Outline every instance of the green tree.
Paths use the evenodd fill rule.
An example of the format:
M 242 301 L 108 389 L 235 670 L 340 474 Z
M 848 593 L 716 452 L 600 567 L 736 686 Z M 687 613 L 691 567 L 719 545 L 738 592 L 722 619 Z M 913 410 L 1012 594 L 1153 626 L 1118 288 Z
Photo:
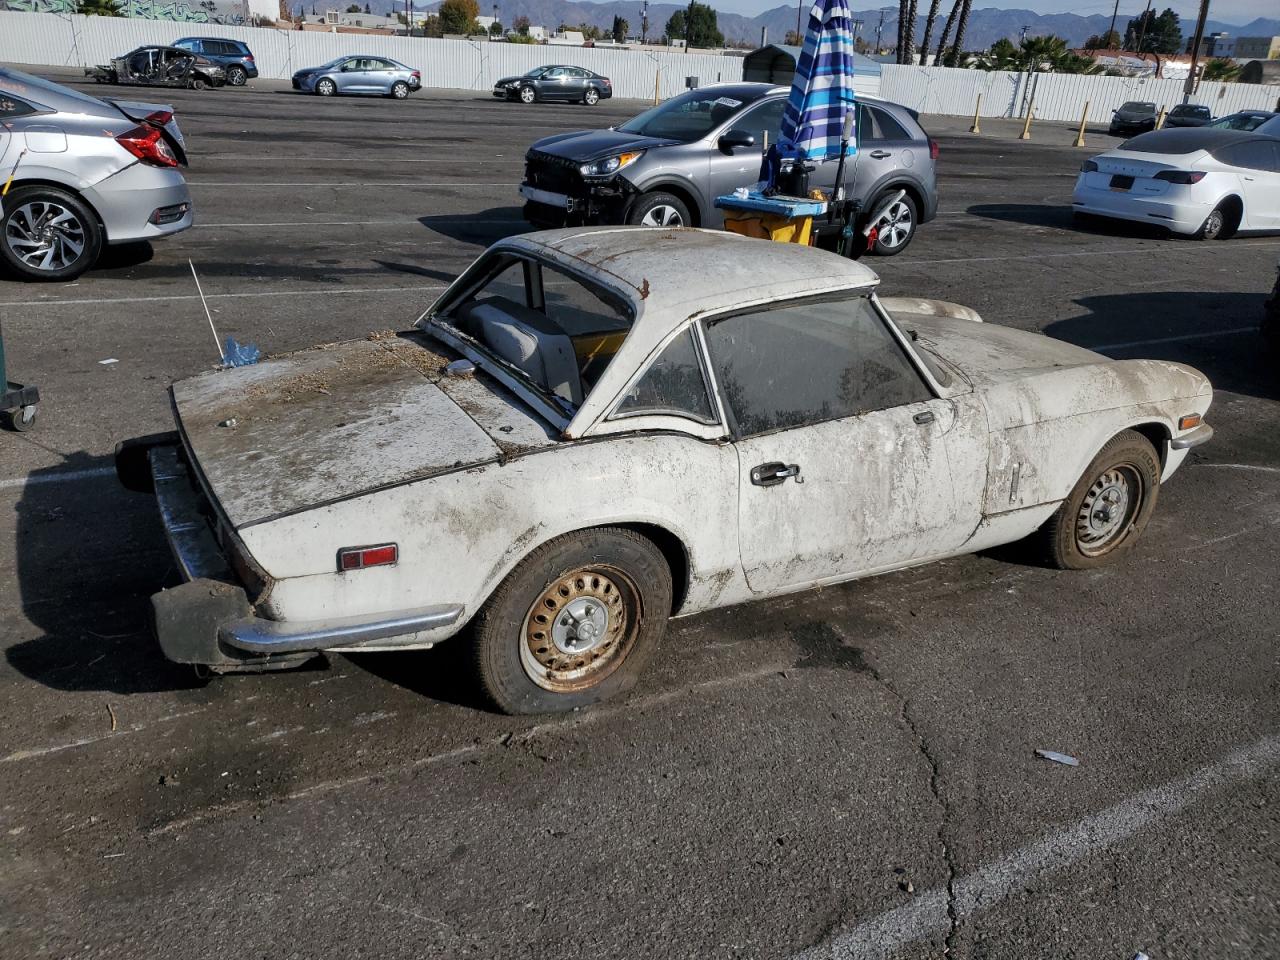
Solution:
M 985 56 L 979 60 L 979 69 L 1018 72 L 1047 72 L 1085 74 L 1099 73 L 1101 68 L 1090 58 L 1079 56 L 1071 52 L 1065 40 L 1055 36 L 1025 38 L 1018 46 L 1005 37 L 995 42 Z
M 504 31 L 502 24 L 496 20 L 489 26 L 489 35 L 492 37 L 503 36 Z
M 625 18 L 615 15 L 610 33 L 614 41 L 618 43 L 622 43 L 626 40 L 630 27 L 629 23 Z
M 352 4 L 347 7 L 345 12 L 349 14 L 354 13 L 360 13 L 362 8 L 357 4 Z
M 939 14 L 939 9 L 941 0 L 931 0 L 931 2 L 926 21 L 924 34 L 919 48 L 920 52 L 920 57 L 919 62 L 921 66 L 926 65 L 928 57 L 928 50 L 934 23 Z
M 527 16 L 521 15 L 516 18 L 514 22 L 514 28 L 517 35 L 524 36 L 528 36 L 530 27 L 530 21 Z
M 1138 52 L 1147 52 L 1161 54 L 1176 54 L 1181 52 L 1183 45 L 1182 32 L 1178 16 L 1171 8 L 1167 8 L 1158 15 L 1153 11 L 1149 10 L 1128 22 L 1123 41 L 1123 49 Z
M 1121 48 L 1122 38 L 1119 32 L 1114 30 L 1109 30 L 1100 35 L 1094 35 L 1089 37 L 1084 44 L 1084 48 L 1092 50 L 1101 49 L 1112 50 Z
M 79 14 L 89 16 L 100 16 L 119 17 L 123 15 L 119 7 L 118 0 L 80 0 L 75 10 Z
M 510 43 L 536 45 L 538 41 L 526 33 L 522 34 L 517 32 L 509 35 L 508 40 Z
M 1213 81 L 1233 82 L 1237 80 L 1241 71 L 1240 65 L 1227 58 L 1214 58 L 1205 62 L 1201 79 Z
M 668 39 L 684 39 L 689 47 L 721 47 L 724 43 L 723 33 L 718 29 L 717 12 L 709 5 L 692 0 L 687 10 L 678 10 L 669 19 L 666 26 L 666 35 Z M 689 22 L 686 31 L 686 18 Z
M 475 21 L 479 14 L 479 7 L 476 0 L 443 0 L 438 10 L 438 16 L 443 33 L 451 35 L 460 34 L 468 35 L 475 32 Z
M 438 38 L 443 37 L 444 31 L 440 17 L 436 14 L 428 14 L 421 23 L 421 28 L 423 32 L 423 36 L 429 38 Z
M 956 26 L 955 41 L 948 54 L 946 60 L 946 66 L 957 66 L 961 64 L 964 51 L 964 40 L 973 0 L 963 0 Z

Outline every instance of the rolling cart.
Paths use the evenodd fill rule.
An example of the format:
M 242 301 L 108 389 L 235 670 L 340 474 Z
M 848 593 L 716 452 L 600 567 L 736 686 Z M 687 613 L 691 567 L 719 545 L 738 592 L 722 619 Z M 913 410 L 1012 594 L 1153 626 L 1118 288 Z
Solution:
M 35 422 L 39 400 L 39 392 L 35 386 L 27 386 L 9 381 L 7 377 L 3 332 L 0 327 L 0 414 L 12 429 L 21 432 L 31 429 Z

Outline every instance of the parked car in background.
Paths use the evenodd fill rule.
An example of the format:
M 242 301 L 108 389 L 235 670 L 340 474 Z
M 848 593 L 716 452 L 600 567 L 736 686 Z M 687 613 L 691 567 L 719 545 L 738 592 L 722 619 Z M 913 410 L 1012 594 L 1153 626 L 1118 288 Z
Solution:
M 70 280 L 93 266 L 104 246 L 160 238 L 186 229 L 192 225 L 191 197 L 180 168 L 186 164 L 183 137 L 169 105 L 103 100 L 27 74 L 0 67 L 0 170 L 13 178 L 0 206 L 0 262 L 19 277 L 31 280 Z
M 1280 138 L 1208 126 L 1191 129 L 1160 130 L 1135 137 L 1116 148 L 1087 160 L 1082 166 L 1073 195 L 1073 212 L 1160 225 L 1175 233 L 1205 239 L 1224 239 L 1238 232 L 1280 232 Z
M 670 618 L 890 571 L 1032 537 L 1041 556 L 1062 569 L 1095 569 L 1131 552 L 1151 518 L 1161 486 L 1213 431 L 1202 420 L 1213 398 L 1209 380 L 1189 366 L 1162 360 L 1117 360 L 1035 333 L 985 323 L 966 307 L 932 300 L 875 298 L 877 276 L 862 264 L 806 246 L 763 242 L 719 230 L 564 230 L 510 237 L 485 252 L 405 334 L 363 338 L 186 379 L 171 387 L 177 434 L 123 445 L 115 462 L 126 487 L 154 492 L 184 584 L 152 595 L 158 639 L 168 658 L 223 673 L 278 668 L 320 652 L 429 648 L 458 634 L 492 704 L 509 714 L 569 710 L 628 690 L 654 655 Z
M 85 74 L 98 83 L 150 86 L 179 87 L 201 89 L 224 86 L 227 81 L 226 70 L 206 57 L 181 48 L 157 45 L 140 47 L 121 57 L 112 59 L 109 64 L 86 68 Z
M 1248 110 L 1230 114 L 1213 121 L 1210 126 L 1217 128 L 1249 132 L 1255 132 L 1264 133 L 1275 136 L 1280 136 L 1280 113 L 1257 110 Z
M 1164 127 L 1198 127 L 1207 125 L 1212 121 L 1212 115 L 1210 109 L 1206 106 L 1194 104 L 1178 104 L 1171 109 L 1165 119 Z
M 789 89 L 762 83 L 733 83 L 701 87 L 663 102 L 615 128 L 559 134 L 536 141 L 527 152 L 525 176 L 520 191 L 525 200 L 525 218 L 539 227 L 600 223 L 657 226 L 721 226 L 724 220 L 713 199 L 758 182 L 762 132 L 776 142 Z M 935 167 L 938 145 L 924 132 L 912 110 L 886 101 L 860 97 L 857 130 L 858 155 L 846 165 L 845 186 L 849 196 L 860 198 L 867 214 L 901 188 L 906 194 L 890 209 L 886 225 L 878 231 L 874 252 L 891 256 L 906 248 L 920 223 L 933 219 L 937 206 Z M 809 185 L 829 190 L 835 187 L 836 160 L 817 164 Z
M 539 101 L 554 101 L 577 102 L 592 105 L 603 99 L 611 98 L 613 93 L 610 79 L 581 67 L 566 65 L 550 65 L 536 68 L 521 76 L 501 78 L 494 84 L 493 95 L 499 99 L 516 100 L 529 104 Z
M 327 97 L 343 94 L 382 95 L 402 100 L 421 88 L 421 72 L 398 62 L 382 57 L 360 55 L 340 57 L 321 66 L 299 70 L 292 76 L 292 85 L 294 89 Z
M 1264 340 L 1273 359 L 1280 359 L 1280 261 L 1277 261 L 1276 278 L 1270 296 L 1264 303 L 1264 309 L 1261 327 L 1261 332 Z
M 1109 127 L 1109 134 L 1126 136 L 1154 130 L 1157 120 L 1157 111 L 1155 103 L 1132 101 L 1125 103 L 1114 112 Z
M 222 38 L 196 37 L 189 37 L 176 40 L 172 46 L 196 53 L 224 68 L 228 86 L 243 86 L 248 80 L 258 77 L 258 69 L 254 57 L 249 48 L 244 42 Z

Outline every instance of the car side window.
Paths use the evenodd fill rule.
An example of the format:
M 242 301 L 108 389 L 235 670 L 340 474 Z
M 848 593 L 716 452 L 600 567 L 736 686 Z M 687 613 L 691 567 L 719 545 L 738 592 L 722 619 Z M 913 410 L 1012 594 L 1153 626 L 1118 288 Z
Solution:
M 894 141 L 908 141 L 913 138 L 902 125 L 889 112 L 873 107 L 867 108 L 874 118 L 879 134 L 878 139 Z
M 732 130 L 740 130 L 754 137 L 758 145 L 761 141 L 761 133 L 767 130 L 771 144 L 777 141 L 787 101 L 786 98 L 775 98 L 752 107 L 742 113 L 732 124 Z
M 564 68 L 556 67 L 547 72 L 544 76 L 549 79 L 562 79 L 567 75 L 567 71 Z
M 1276 153 L 1275 145 L 1267 141 L 1258 140 L 1232 144 L 1215 152 L 1215 156 L 1222 162 L 1233 166 L 1249 169 L 1267 171 L 1277 171 Z
M 373 68 L 384 71 L 391 71 L 397 69 L 396 65 L 389 61 L 380 59 L 373 62 L 377 65 Z
M 749 436 L 781 429 L 794 428 L 932 399 L 928 387 L 866 295 L 838 300 L 795 302 L 708 323 L 706 332 L 711 362 L 739 436 Z
M 179 42 L 174 44 L 176 47 L 196 53 L 201 53 L 203 48 L 201 41 L 195 40 L 188 40 Z
M 36 108 L 27 102 L 7 94 L 0 92 L 0 118 L 10 119 L 24 116 L 38 112 Z
M 649 415 L 674 415 L 705 424 L 716 423 L 707 384 L 691 330 L 687 329 L 671 341 L 640 378 L 626 393 L 616 409 L 614 417 Z

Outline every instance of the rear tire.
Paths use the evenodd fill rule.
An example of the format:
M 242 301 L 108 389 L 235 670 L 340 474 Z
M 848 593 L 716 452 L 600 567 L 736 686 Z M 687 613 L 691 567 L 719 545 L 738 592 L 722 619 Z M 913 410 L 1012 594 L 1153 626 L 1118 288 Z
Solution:
M 1158 498 L 1161 469 L 1158 454 L 1150 442 L 1136 431 L 1126 430 L 1112 438 L 1095 457 L 1061 507 L 1035 536 L 1045 561 L 1060 569 L 1089 569 L 1113 562 L 1131 550 L 1148 523 Z
M 669 193 L 657 191 L 643 194 L 635 201 L 627 215 L 627 224 L 670 228 L 687 227 L 694 226 L 689 209 L 681 199 Z
M 584 95 L 583 103 L 589 106 L 593 106 L 597 104 L 600 98 L 598 92 L 593 88 L 588 88 Z
M 80 276 L 98 260 L 103 244 L 103 233 L 96 214 L 77 195 L 59 188 L 42 184 L 14 188 L 5 199 L 0 217 L 0 259 L 22 278 L 40 281 L 64 281 Z M 42 267 L 47 255 L 48 265 Z
M 395 99 L 402 100 L 406 99 L 410 93 L 408 84 L 402 81 L 398 81 L 392 85 L 389 96 Z
M 629 691 L 653 655 L 665 631 L 672 600 L 671 572 L 663 555 L 652 542 L 632 531 L 619 528 L 601 528 L 569 534 L 540 547 L 510 573 L 478 613 L 474 623 L 474 663 L 481 688 L 497 709 L 507 714 L 533 714 L 566 711 Z
M 244 86 L 247 82 L 248 76 L 246 70 L 238 66 L 232 66 L 227 70 L 226 81 L 228 85 L 237 87 Z
M 315 91 L 317 95 L 324 97 L 332 97 L 336 95 L 337 91 L 336 83 L 331 79 L 327 78 L 323 78 L 315 84 Z
M 190 88 L 194 90 L 201 91 L 207 89 L 209 85 L 203 77 L 197 75 L 192 77 L 189 83 Z
M 1226 212 L 1224 205 L 1220 205 L 1208 215 L 1205 221 L 1194 235 L 1194 239 L 1205 240 L 1225 239 L 1229 232 Z

